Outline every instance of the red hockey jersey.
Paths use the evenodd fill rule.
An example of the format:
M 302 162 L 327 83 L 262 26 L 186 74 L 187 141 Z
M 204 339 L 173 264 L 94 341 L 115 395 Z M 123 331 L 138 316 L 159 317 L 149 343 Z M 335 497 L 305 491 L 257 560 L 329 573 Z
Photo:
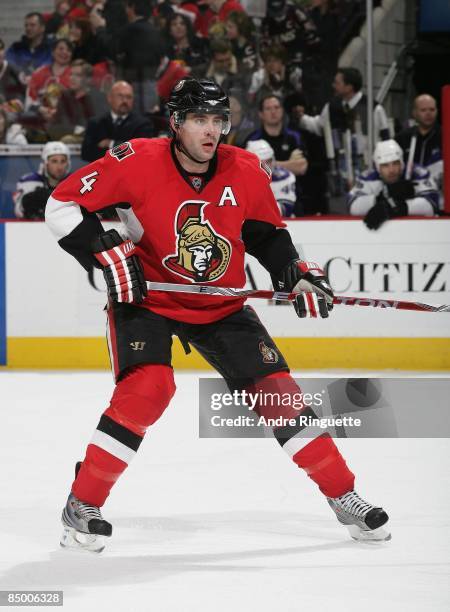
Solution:
M 156 139 L 137 139 L 117 146 L 100 159 L 76 171 L 57 187 L 48 201 L 46 215 L 48 224 L 61 243 L 68 236 L 79 232 L 84 219 L 83 208 L 92 213 L 114 203 L 123 202 L 129 203 L 129 208 L 119 208 L 118 213 L 127 233 L 137 246 L 137 254 L 142 262 L 146 279 L 159 282 L 212 284 L 218 286 L 243 287 L 245 283 L 244 257 L 245 249 L 241 233 L 244 222 L 251 220 L 268 224 L 280 228 L 284 227 L 270 185 L 270 176 L 254 155 L 232 146 L 219 145 L 215 162 L 215 171 L 200 191 L 194 179 L 182 175 L 171 151 L 171 141 L 166 138 Z M 244 300 L 197 295 L 156 292 L 150 292 L 141 306 L 164 316 L 191 323 L 208 323 L 224 317 L 241 308 Z

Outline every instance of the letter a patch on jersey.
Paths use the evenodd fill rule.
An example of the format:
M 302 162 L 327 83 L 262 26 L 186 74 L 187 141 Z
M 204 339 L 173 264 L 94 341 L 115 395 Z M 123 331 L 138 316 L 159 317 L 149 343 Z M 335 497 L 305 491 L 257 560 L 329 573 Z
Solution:
M 227 205 L 234 206 L 238 206 L 238 204 L 236 200 L 231 187 L 229 186 L 225 186 L 219 203 L 218 206 L 223 206 Z
M 114 147 L 109 151 L 111 156 L 115 158 L 119 161 L 121 161 L 127 157 L 128 157 L 136 153 L 135 152 L 130 142 L 124 142 Z

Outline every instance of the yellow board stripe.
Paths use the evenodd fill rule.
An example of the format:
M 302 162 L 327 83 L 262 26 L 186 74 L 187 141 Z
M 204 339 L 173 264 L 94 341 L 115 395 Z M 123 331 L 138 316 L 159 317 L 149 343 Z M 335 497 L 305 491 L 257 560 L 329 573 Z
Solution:
M 337 368 L 382 370 L 387 369 L 416 370 L 450 370 L 450 338 L 283 338 L 274 339 L 292 369 L 332 369 Z M 110 368 L 106 342 L 104 338 L 24 338 L 12 337 L 7 339 L 7 369 L 101 369 Z M 205 360 L 193 349 L 191 355 L 186 355 L 179 341 L 175 337 L 173 348 L 173 364 L 176 369 L 202 370 L 211 369 Z

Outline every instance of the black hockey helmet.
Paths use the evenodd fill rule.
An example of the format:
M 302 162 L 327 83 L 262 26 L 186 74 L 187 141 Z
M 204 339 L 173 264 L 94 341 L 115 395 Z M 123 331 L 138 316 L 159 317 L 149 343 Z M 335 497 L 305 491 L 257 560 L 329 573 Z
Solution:
M 192 77 L 188 77 L 180 80 L 175 86 L 171 93 L 170 98 L 167 104 L 171 116 L 173 116 L 177 126 L 180 126 L 184 120 L 187 113 L 192 112 L 202 112 L 207 113 L 220 114 L 224 116 L 222 134 L 225 135 L 229 133 L 231 127 L 230 112 L 230 106 L 228 97 L 221 87 L 214 80 L 202 79 L 196 79 Z

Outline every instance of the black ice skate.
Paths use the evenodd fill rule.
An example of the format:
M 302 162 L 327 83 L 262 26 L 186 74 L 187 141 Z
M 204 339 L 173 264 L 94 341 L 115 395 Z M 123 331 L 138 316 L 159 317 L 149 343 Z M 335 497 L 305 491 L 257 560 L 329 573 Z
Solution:
M 389 518 L 386 512 L 380 507 L 375 507 L 362 499 L 355 491 L 351 491 L 337 498 L 327 498 L 328 503 L 334 511 L 340 523 L 347 527 L 352 538 L 359 541 L 386 541 L 391 539 L 391 534 L 383 527 L 387 522 Z
M 67 503 L 62 513 L 63 532 L 60 543 L 62 547 L 100 553 L 104 548 L 103 536 L 110 537 L 112 534 L 112 525 L 108 522 L 104 520 L 98 507 L 93 506 L 78 499 L 71 493 L 68 498 Z

